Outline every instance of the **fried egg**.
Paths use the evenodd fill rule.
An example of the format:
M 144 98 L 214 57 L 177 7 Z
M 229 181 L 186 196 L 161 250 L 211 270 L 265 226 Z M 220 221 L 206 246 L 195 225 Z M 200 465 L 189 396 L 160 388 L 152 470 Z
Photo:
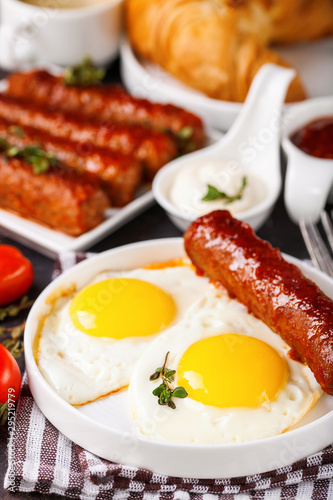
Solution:
M 136 364 L 129 388 L 130 407 L 136 432 L 149 438 L 174 442 L 204 444 L 222 444 L 255 440 L 283 433 L 296 423 L 312 406 L 320 396 L 322 392 L 310 369 L 302 363 L 295 361 L 288 356 L 289 346 L 263 323 L 247 312 L 246 307 L 229 297 L 227 293 L 210 285 L 210 290 L 188 310 L 183 320 L 157 337 L 148 347 Z M 188 394 L 185 398 L 171 398 L 176 408 L 158 404 L 158 397 L 152 393 L 162 384 L 161 375 L 155 380 L 149 380 L 152 374 L 164 365 L 167 352 L 166 369 L 175 370 L 175 380 L 169 384 L 171 390 L 182 386 Z
M 36 358 L 39 369 L 51 387 L 70 404 L 81 405 L 92 401 L 128 386 L 134 364 L 145 348 L 160 332 L 176 324 L 184 317 L 188 308 L 205 293 L 209 287 L 208 279 L 197 276 L 187 261 L 174 261 L 123 272 L 108 271 L 99 274 L 83 289 L 71 294 L 60 297 L 55 301 L 51 311 L 43 320 L 38 343 Z

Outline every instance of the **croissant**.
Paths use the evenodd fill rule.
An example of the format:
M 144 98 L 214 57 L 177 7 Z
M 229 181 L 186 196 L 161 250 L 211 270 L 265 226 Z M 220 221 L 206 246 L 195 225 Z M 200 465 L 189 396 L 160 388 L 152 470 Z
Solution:
M 253 79 L 259 67 L 269 61 L 287 67 L 291 67 L 270 47 L 274 44 L 288 44 L 316 39 L 333 34 L 333 0 L 328 0 L 126 0 L 126 19 L 128 35 L 133 48 L 137 54 L 157 64 L 181 81 L 213 98 L 231 101 L 243 102 Z M 286 101 L 295 101 L 304 99 L 306 94 L 300 78 L 297 74 L 289 88 Z

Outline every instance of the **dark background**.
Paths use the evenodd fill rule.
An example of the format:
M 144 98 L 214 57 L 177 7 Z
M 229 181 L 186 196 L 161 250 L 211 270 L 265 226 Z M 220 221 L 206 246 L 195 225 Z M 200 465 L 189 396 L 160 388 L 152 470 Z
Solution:
M 178 237 L 182 234 L 170 221 L 162 209 L 155 204 L 139 216 L 88 250 L 92 252 L 99 252 L 130 243 L 145 240 L 170 237 Z M 281 251 L 301 259 L 308 259 L 309 257 L 301 236 L 299 228 L 291 222 L 284 208 L 283 197 L 281 193 L 273 212 L 264 225 L 257 233 L 262 238 L 267 240 L 275 247 L 279 247 Z M 50 282 L 54 261 L 2 235 L 0 230 L 0 243 L 11 244 L 20 249 L 25 256 L 31 260 L 34 268 L 35 278 L 33 286 L 29 294 L 30 299 L 35 299 Z M 3 425 L 0 429 L 0 499 L 20 499 L 39 500 L 43 498 L 62 498 L 55 495 L 47 495 L 20 493 L 10 493 L 3 489 L 4 476 L 7 468 L 7 442 L 8 436 L 7 427 Z M 119 82 L 119 61 L 115 61 L 108 70 L 106 79 L 110 82 L 114 81 Z M 12 326 L 24 320 L 24 312 L 14 320 L 1 322 L 0 326 Z M 22 355 L 18 360 L 22 373 L 24 372 L 24 356 Z M 6 75 L 0 70 L 0 78 Z M 284 159 L 282 158 L 282 168 L 284 172 Z

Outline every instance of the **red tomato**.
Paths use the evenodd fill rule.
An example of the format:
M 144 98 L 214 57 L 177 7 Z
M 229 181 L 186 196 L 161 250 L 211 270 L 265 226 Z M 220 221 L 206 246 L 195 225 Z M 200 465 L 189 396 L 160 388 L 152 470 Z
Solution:
M 9 403 L 14 402 L 17 398 L 19 394 L 21 383 L 21 376 L 19 367 L 15 359 L 9 351 L 0 343 L 0 404 L 4 404 L 8 400 Z
M 25 294 L 30 288 L 33 282 L 34 274 L 32 265 L 30 261 L 22 255 L 20 251 L 14 247 L 7 245 L 0 245 L 0 306 L 10 304 Z

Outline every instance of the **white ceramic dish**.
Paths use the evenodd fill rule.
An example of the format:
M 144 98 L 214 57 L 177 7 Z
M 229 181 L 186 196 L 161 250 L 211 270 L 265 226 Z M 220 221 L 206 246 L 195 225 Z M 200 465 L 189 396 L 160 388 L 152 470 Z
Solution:
M 52 258 L 61 252 L 72 251 L 83 251 L 97 243 L 111 233 L 137 216 L 154 203 L 154 200 L 151 189 L 141 194 L 133 201 L 121 209 L 111 209 L 107 211 L 107 218 L 103 222 L 93 229 L 77 237 L 73 237 L 47 227 L 14 214 L 0 208 L 0 233 L 13 239 L 47 256 Z
M 74 282 L 79 288 L 83 286 L 97 273 L 106 269 L 128 269 L 158 261 L 167 260 L 184 255 L 183 242 L 182 238 L 172 238 L 136 243 L 105 252 L 79 264 L 56 279 L 44 290 L 35 303 L 29 315 L 25 331 L 25 358 L 31 391 L 38 405 L 47 418 L 67 437 L 97 455 L 109 460 L 133 466 L 139 466 L 161 473 L 175 476 L 204 478 L 231 477 L 263 472 L 285 466 L 318 451 L 331 443 L 333 439 L 333 398 L 325 394 L 303 419 L 292 430 L 277 436 L 261 440 L 230 445 L 185 445 L 154 441 L 133 434 L 127 406 L 127 392 L 125 391 L 79 408 L 72 407 L 57 395 L 41 375 L 33 357 L 33 347 L 41 317 L 49 311 L 48 298 L 55 290 Z M 304 273 L 318 284 L 326 294 L 333 298 L 333 281 L 322 273 L 288 256 L 290 261 L 300 266 Z
M 208 148 L 190 154 L 169 163 L 160 170 L 153 181 L 153 193 L 158 203 L 163 207 L 174 224 L 183 231 L 199 215 L 193 215 L 192 206 L 186 211 L 186 206 L 179 208 L 171 199 L 170 192 L 176 176 L 183 168 L 196 168 L 209 162 L 225 161 L 230 162 L 230 172 L 226 170 L 230 180 L 235 177 L 235 168 L 231 168 L 232 162 L 241 165 L 245 175 L 251 176 L 263 185 L 264 194 L 262 200 L 250 208 L 233 214 L 234 216 L 248 223 L 256 230 L 260 228 L 269 216 L 280 193 L 281 185 L 280 157 L 279 153 L 280 129 L 280 119 L 282 107 L 286 91 L 294 74 L 294 70 L 286 69 L 268 63 L 260 69 L 252 83 L 251 87 L 245 102 L 236 120 L 223 138 Z M 224 208 L 232 210 L 232 205 L 226 205 Z M 206 212 L 211 211 L 208 201 Z M 193 208 L 196 203 L 193 193 Z
M 0 66 L 9 70 L 35 67 L 38 64 L 74 65 L 83 58 L 85 54 L 90 54 L 94 61 L 98 64 L 104 65 L 115 59 L 118 54 L 120 41 L 123 25 L 123 0 L 105 0 L 101 2 L 90 2 L 90 6 L 82 2 L 71 2 L 67 0 L 53 0 L 49 2 L 41 2 L 41 6 L 34 5 L 15 0 L 1 0 L 0 7 L 1 20 L 0 33 L 1 52 L 0 57 Z M 80 3 L 82 7 L 66 8 L 66 5 L 75 5 Z M 49 4 L 53 8 L 46 8 Z
M 332 96 L 319 98 L 304 102 L 294 106 L 292 115 L 288 124 L 284 127 L 282 144 L 288 158 L 285 185 L 284 199 L 286 208 L 289 215 L 292 220 L 297 223 L 301 218 L 310 219 L 314 221 L 318 221 L 321 211 L 325 206 L 333 181 L 333 159 L 324 159 L 311 156 L 305 153 L 292 143 L 290 136 L 295 132 L 316 119 L 328 117 L 333 117 L 333 94 Z M 332 192 L 330 196 L 330 201 L 333 201 Z
M 135 56 L 128 42 L 124 40 L 120 46 L 122 80 L 131 93 L 138 96 L 148 98 L 153 101 L 168 102 L 187 108 L 202 117 L 209 126 L 225 131 L 229 128 L 242 108 L 241 104 L 208 98 L 207 96 L 186 86 L 155 65 L 141 60 Z M 299 44 L 293 46 L 277 48 L 279 53 L 298 70 L 304 83 L 310 99 L 320 96 L 333 95 L 333 38 L 316 42 Z M 292 108 L 293 104 L 286 106 Z

